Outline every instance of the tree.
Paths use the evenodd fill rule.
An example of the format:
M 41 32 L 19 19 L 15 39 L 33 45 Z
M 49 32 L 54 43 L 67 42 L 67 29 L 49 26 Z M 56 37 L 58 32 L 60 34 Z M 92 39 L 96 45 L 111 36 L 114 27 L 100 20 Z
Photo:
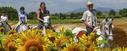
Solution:
M 98 16 L 99 18 L 103 16 L 103 13 L 100 11 L 96 11 L 97 18 Z
M 70 13 L 70 17 L 72 20 L 75 15 L 74 13 Z
M 36 17 L 36 12 L 31 12 L 27 15 L 29 15 L 28 18 L 29 19 L 35 19 Z
M 123 8 L 125 9 L 121 9 L 119 12 L 119 14 L 123 17 L 127 17 L 127 8 Z
M 18 19 L 18 13 L 16 9 L 11 7 L 0 7 L 0 15 L 3 13 L 7 13 L 9 19 L 14 20 Z
M 110 10 L 108 15 L 111 16 L 115 16 L 116 15 L 116 11 L 112 9 L 113 10 Z

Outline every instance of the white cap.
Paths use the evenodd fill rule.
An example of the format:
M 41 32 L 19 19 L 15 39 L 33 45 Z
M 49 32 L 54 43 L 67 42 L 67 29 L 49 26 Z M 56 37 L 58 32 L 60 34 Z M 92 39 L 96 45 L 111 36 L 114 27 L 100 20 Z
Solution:
M 94 3 L 90 1 L 89 1 L 88 0 L 87 5 L 90 5 Z

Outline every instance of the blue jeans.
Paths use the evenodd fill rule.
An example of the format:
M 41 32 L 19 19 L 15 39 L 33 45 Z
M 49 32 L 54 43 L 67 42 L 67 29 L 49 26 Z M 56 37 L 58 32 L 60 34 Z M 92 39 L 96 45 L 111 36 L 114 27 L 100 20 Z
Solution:
M 87 36 L 89 36 L 92 31 L 93 31 L 94 27 L 90 28 L 91 27 L 86 27 L 87 32 L 86 33 Z
M 43 29 L 44 23 L 43 22 L 39 22 L 38 27 L 38 29 Z

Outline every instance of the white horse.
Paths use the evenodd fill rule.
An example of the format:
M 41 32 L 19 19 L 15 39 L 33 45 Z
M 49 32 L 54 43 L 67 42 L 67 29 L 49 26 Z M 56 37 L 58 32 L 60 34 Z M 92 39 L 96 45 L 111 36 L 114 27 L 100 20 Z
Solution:
M 21 23 L 16 27 L 16 31 L 19 33 L 20 33 L 29 29 L 29 27 L 25 22 L 25 18 L 24 17 L 20 17 L 21 21 Z
M 49 27 L 50 21 L 50 16 L 47 16 L 43 17 L 43 22 L 44 22 L 42 34 L 44 34 L 45 37 L 46 33 L 46 29 Z
M 101 25 L 99 29 L 95 29 L 98 30 L 96 31 L 100 33 L 97 34 L 100 34 L 100 38 L 99 36 L 97 40 L 101 41 L 106 40 L 108 42 L 103 44 L 103 43 L 99 46 L 102 47 L 110 47 L 109 41 L 112 41 L 113 40 L 113 36 L 112 31 L 113 27 L 112 23 L 113 19 L 111 18 L 108 18 L 104 19 L 101 23 Z M 99 31 L 100 31 L 101 32 L 99 32 Z
M 29 28 L 26 24 L 22 23 L 16 27 L 16 31 L 19 33 L 20 33 L 29 29 Z

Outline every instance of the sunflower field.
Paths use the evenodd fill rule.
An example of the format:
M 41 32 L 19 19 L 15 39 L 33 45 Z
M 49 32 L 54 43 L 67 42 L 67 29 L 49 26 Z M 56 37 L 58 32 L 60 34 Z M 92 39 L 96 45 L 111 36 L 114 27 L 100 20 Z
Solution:
M 71 30 L 65 30 L 64 27 L 61 27 L 60 30 L 60 32 L 55 32 L 51 30 L 47 29 L 46 31 L 46 35 L 44 35 L 42 34 L 42 30 L 34 29 L 30 29 L 26 31 L 19 33 L 18 33 L 14 30 L 12 30 L 8 32 L 5 35 L 3 32 L 3 28 L 0 28 L 0 51 L 127 51 L 127 48 L 122 47 L 114 48 L 113 49 L 109 47 L 105 48 L 102 48 L 98 46 L 102 43 L 108 42 L 109 41 L 101 42 L 103 41 L 98 41 L 97 39 L 97 35 L 94 34 L 96 33 L 91 33 L 90 36 L 86 36 L 85 34 L 77 39 L 79 39 L 78 43 L 77 41 L 76 43 L 74 40 L 74 34 L 72 34 Z

